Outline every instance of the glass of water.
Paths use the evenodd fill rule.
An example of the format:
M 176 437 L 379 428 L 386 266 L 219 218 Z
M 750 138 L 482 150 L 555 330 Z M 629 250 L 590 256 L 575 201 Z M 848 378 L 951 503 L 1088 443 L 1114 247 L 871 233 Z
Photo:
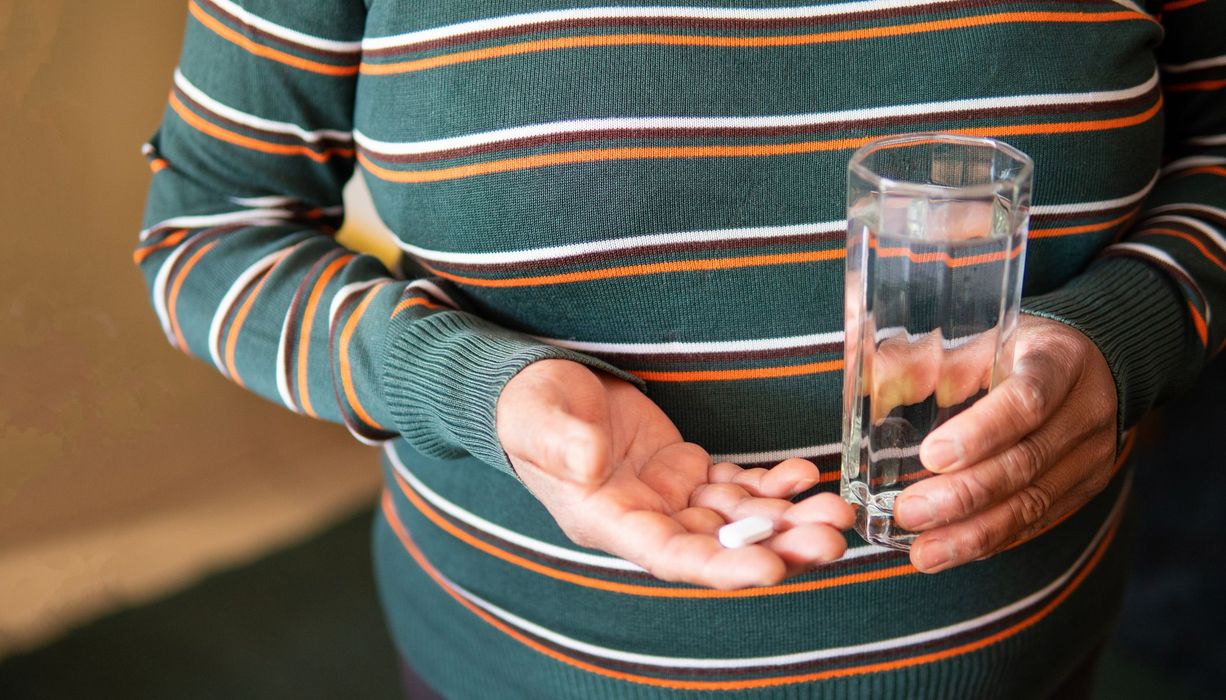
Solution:
M 993 139 L 929 133 L 890 137 L 871 142 L 855 152 L 849 164 L 845 296 L 845 365 L 841 493 L 857 512 L 856 530 L 867 542 L 907 550 L 917 534 L 900 528 L 893 523 L 893 500 L 910 484 L 931 475 L 919 461 L 919 445 L 929 433 L 998 385 L 1011 370 L 1027 237 L 1032 161 L 1021 151 Z

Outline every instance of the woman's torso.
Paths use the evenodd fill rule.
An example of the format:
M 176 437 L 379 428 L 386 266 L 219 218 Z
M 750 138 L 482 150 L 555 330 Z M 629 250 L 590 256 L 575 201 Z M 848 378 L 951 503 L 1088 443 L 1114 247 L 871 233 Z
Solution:
M 1161 35 L 1155 23 L 1113 2 L 750 3 L 557 5 L 544 3 L 370 0 L 355 122 L 365 175 L 381 216 L 406 245 L 410 270 L 442 278 L 461 305 L 503 325 L 600 355 L 648 380 L 648 391 L 690 440 L 745 465 L 808 456 L 833 478 L 839 433 L 845 168 L 850 152 L 867 138 L 908 131 L 963 130 L 1002 138 L 1034 157 L 1036 181 L 1025 291 L 1035 294 L 1062 285 L 1126 225 L 1159 166 L 1162 125 L 1152 48 Z M 1051 534 L 992 559 L 932 578 L 914 574 L 898 555 L 852 548 L 864 555 L 796 580 L 794 586 L 737 597 L 678 590 L 569 544 L 522 486 L 472 460 L 432 461 L 400 442 L 389 447 L 387 518 L 378 524 L 381 584 L 398 643 L 432 681 L 460 696 L 502 691 L 501 697 L 652 697 L 682 692 L 743 690 L 788 697 L 819 695 L 975 696 L 1049 688 L 1103 632 L 1123 573 L 1112 510 L 1121 499 L 1122 480 Z

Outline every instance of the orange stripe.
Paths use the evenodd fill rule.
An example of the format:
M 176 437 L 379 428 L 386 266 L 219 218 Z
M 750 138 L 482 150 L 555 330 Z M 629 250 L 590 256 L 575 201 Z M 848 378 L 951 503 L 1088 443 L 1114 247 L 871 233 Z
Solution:
M 423 183 L 559 165 L 615 160 L 711 157 L 757 157 L 855 149 L 879 136 L 774 144 L 693 146 L 632 147 L 575 150 L 510 158 L 466 165 L 424 170 L 394 170 L 378 165 L 360 151 L 356 156 L 365 169 L 382 180 L 399 183 Z M 1044 135 L 1108 130 L 1128 127 L 1145 122 L 1158 113 L 1163 102 L 1160 98 L 1150 108 L 1131 116 L 1097 120 L 951 129 L 948 133 L 976 136 L 997 136 Z
M 169 167 L 169 163 L 164 159 L 158 158 L 149 161 L 149 169 L 155 174 Z
M 357 75 L 358 65 L 337 66 L 302 58 L 258 43 L 232 29 L 204 11 L 192 0 L 189 5 L 190 12 L 199 21 L 221 37 L 255 55 L 306 71 L 331 76 L 348 76 Z
M 238 337 L 245 320 L 257 297 L 273 271 L 287 256 L 283 255 L 267 270 L 263 274 L 260 280 L 252 291 L 247 297 L 236 314 L 227 334 L 225 357 L 225 364 L 231 379 L 241 387 L 245 387 L 236 367 L 236 349 Z
M 1163 4 L 1161 8 L 1163 12 L 1168 12 L 1182 9 L 1203 3 L 1207 0 L 1177 0 Z
M 1216 80 L 1199 81 L 1190 83 L 1174 84 L 1164 85 L 1163 89 L 1168 92 L 1199 91 L 1211 91 L 1226 87 L 1226 79 L 1218 79 Z
M 1018 634 L 1044 619 L 1070 596 L 1096 567 L 1115 536 L 1117 525 L 1113 524 L 1085 566 L 1056 597 L 1032 615 L 1006 628 L 986 637 L 947 649 L 894 660 L 804 674 L 744 680 L 712 681 L 666 679 L 613 670 L 569 656 L 539 643 L 498 620 L 456 592 L 452 587 L 428 561 L 412 540 L 395 513 L 389 492 L 384 491 L 382 506 L 389 524 L 415 561 L 450 596 L 490 625 L 523 644 L 562 663 L 602 676 L 645 685 L 687 690 L 740 690 L 803 683 L 893 670 L 932 663 L 978 650 Z
M 356 256 L 352 254 L 343 254 L 326 267 L 312 289 L 305 311 L 299 341 L 299 350 L 297 366 L 297 382 L 299 403 L 307 415 L 318 417 L 313 408 L 309 397 L 308 376 L 308 358 L 311 345 L 311 336 L 316 310 L 324 289 L 331 279 L 342 266 Z
M 371 417 L 364 408 L 357 395 L 354 387 L 349 359 L 349 343 L 360 319 L 379 292 L 389 283 L 382 282 L 367 290 L 366 296 L 350 316 L 345 325 L 340 336 L 339 360 L 342 384 L 345 396 L 354 412 L 367 425 L 377 430 L 386 432 L 386 429 Z
M 1030 230 L 1028 237 L 1032 239 L 1039 238 L 1056 237 L 1105 230 L 1121 224 L 1131 218 L 1140 210 L 1138 206 L 1118 217 L 1105 222 L 1076 226 Z
M 133 256 L 134 262 L 139 265 L 141 263 L 157 250 L 173 246 L 179 243 L 187 233 L 189 229 L 181 229 L 170 234 L 156 244 L 151 245 L 140 248 L 134 251 Z
M 1192 321 L 1202 345 L 1208 346 L 1208 333 L 1206 321 L 1190 300 L 1187 304 L 1192 316 Z
M 843 359 L 794 365 L 761 368 L 714 370 L 682 371 L 630 371 L 644 380 L 666 382 L 721 381 L 749 379 L 787 377 L 841 371 L 844 365 Z
M 1146 228 L 1138 235 L 1163 235 L 1177 237 L 1185 240 L 1193 245 L 1209 260 L 1222 269 L 1226 271 L 1226 263 L 1219 259 L 1212 253 L 1196 238 L 1184 232 L 1165 228 Z
M 176 277 L 169 295 L 167 306 L 170 323 L 179 348 L 185 352 L 189 350 L 177 319 L 177 301 L 180 290 L 189 272 L 206 253 L 220 241 L 214 240 L 201 247 L 185 264 Z
M 430 506 L 397 474 L 396 481 L 400 489 L 415 508 L 440 528 L 469 545 L 501 560 L 544 576 L 583 587 L 644 597 L 667 598 L 746 598 L 799 593 L 913 574 L 918 572 L 910 563 L 887 568 L 812 581 L 727 591 L 705 588 L 659 587 L 613 582 L 564 571 L 547 566 L 503 550 L 474 536 L 445 519 Z
M 916 253 L 905 247 L 889 248 L 878 247 L 876 241 L 870 241 L 870 247 L 876 249 L 878 257 L 908 257 L 911 262 L 920 263 L 925 263 L 941 261 L 948 267 L 956 268 L 989 262 L 1004 260 L 1006 256 L 1004 251 L 993 253 L 989 253 L 961 258 L 954 258 L 943 252 Z M 1008 255 L 1009 260 L 1015 258 L 1021 253 L 1021 246 L 1012 249 Z
M 401 301 L 394 309 L 391 318 L 395 318 L 402 311 L 411 307 L 420 305 L 430 309 L 442 309 L 446 307 L 431 302 L 426 299 L 419 297 L 413 297 Z
M 900 25 L 808 34 L 735 37 L 639 33 L 565 37 L 523 42 L 514 44 L 456 52 L 434 57 L 384 64 L 361 63 L 363 74 L 382 75 L 420 71 L 445 66 L 516 55 L 561 49 L 637 45 L 701 46 L 727 48 L 760 48 L 819 44 L 936 32 L 961 28 L 1017 23 L 1099 23 L 1133 20 L 1153 20 L 1148 16 L 1132 11 L 1099 13 L 1073 12 L 1010 12 L 971 17 L 930 21 Z
M 1175 172 L 1171 175 L 1176 177 L 1197 174 L 1209 174 L 1222 176 L 1226 176 L 1226 167 L 1216 166 L 1201 166 Z
M 190 126 L 205 134 L 234 145 L 264 153 L 283 156 L 305 156 L 316 162 L 324 163 L 334 156 L 353 157 L 354 151 L 350 148 L 329 148 L 319 152 L 302 145 L 271 143 L 225 129 L 205 120 L 186 108 L 173 93 L 169 98 L 170 107 Z
M 811 262 L 845 258 L 845 249 L 798 253 L 749 256 L 686 261 L 675 261 L 619 266 L 594 270 L 505 279 L 488 279 L 462 276 L 439 270 L 423 262 L 422 265 L 432 272 L 453 281 L 476 286 L 495 287 L 512 287 L 557 284 L 674 272 L 723 269 Z

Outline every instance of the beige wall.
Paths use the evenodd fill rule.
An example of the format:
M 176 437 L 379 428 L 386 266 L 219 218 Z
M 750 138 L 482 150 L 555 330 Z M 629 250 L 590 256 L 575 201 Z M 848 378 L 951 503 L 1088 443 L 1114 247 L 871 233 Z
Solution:
M 209 367 L 170 348 L 158 328 L 132 257 L 149 173 L 138 150 L 159 120 L 182 31 L 186 0 L 0 0 L 0 203 L 4 233 L 0 264 L 0 654 L 28 646 L 121 603 L 137 601 L 189 582 L 212 568 L 241 561 L 301 535 L 370 499 L 377 488 L 377 455 L 352 440 L 342 428 L 299 417 L 230 385 Z

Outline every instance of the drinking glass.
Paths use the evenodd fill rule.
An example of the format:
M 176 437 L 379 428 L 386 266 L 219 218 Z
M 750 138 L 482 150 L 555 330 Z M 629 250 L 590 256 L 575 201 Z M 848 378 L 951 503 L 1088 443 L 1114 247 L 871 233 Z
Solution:
M 1032 164 L 1027 156 L 1009 145 L 987 138 L 931 133 L 880 138 L 858 149 L 849 162 L 845 296 L 845 359 L 841 493 L 857 512 L 855 530 L 870 543 L 907 550 L 917 534 L 894 525 L 893 502 L 905 487 L 932 474 L 919 462 L 919 445 L 930 432 L 977 401 L 1011 372 L 1028 225 Z

